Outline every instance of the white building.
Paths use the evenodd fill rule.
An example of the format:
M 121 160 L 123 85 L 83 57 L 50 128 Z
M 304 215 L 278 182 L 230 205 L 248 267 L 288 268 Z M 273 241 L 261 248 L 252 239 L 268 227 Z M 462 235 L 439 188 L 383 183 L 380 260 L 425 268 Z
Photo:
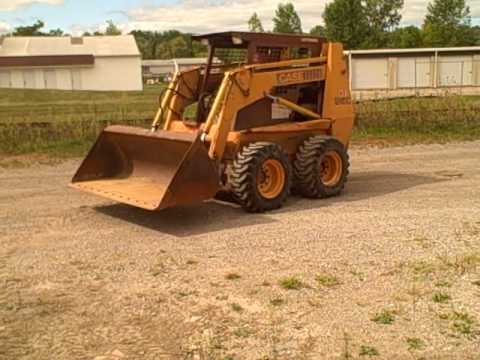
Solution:
M 389 97 L 420 95 L 440 95 L 446 93 L 453 93 L 469 95 L 480 95 L 480 47 L 460 47 L 456 48 L 432 48 L 408 49 L 363 50 L 346 51 L 349 60 L 351 89 L 356 98 Z
M 207 64 L 207 58 L 176 58 L 178 59 L 158 60 L 146 60 L 142 61 L 142 69 L 143 75 L 145 80 L 153 79 L 154 80 L 164 80 L 176 72 L 177 69 L 181 71 L 200 66 Z M 219 64 L 221 62 L 216 58 L 213 63 Z
M 131 91 L 143 89 L 141 66 L 141 56 L 133 36 L 100 36 L 96 37 L 10 37 L 0 38 L 0 88 L 57 89 L 66 90 Z

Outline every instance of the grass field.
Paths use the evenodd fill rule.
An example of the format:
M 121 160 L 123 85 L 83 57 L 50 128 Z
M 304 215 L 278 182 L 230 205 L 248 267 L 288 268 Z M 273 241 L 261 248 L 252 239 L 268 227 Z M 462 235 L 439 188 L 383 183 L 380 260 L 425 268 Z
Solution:
M 157 107 L 161 86 L 152 86 L 141 92 L 86 92 L 0 89 L 0 154 L 11 155 L 34 153 L 46 153 L 57 156 L 78 156 L 86 151 L 103 128 L 111 123 L 146 126 L 151 122 Z M 443 142 L 455 140 L 471 140 L 480 138 L 480 97 L 469 97 L 452 96 L 443 98 L 413 98 L 384 101 L 373 101 L 357 104 L 357 123 L 354 135 L 354 142 L 381 143 L 392 143 Z

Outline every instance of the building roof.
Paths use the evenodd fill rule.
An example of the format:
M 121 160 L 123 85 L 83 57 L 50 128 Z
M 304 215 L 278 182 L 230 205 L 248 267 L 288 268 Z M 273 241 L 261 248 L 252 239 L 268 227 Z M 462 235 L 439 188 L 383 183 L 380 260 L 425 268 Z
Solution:
M 475 46 L 473 47 L 460 47 L 426 48 L 419 48 L 397 49 L 385 49 L 363 50 L 355 50 L 345 51 L 346 54 L 359 55 L 372 55 L 395 54 L 401 54 L 424 53 L 434 53 L 457 52 L 480 52 L 480 46 Z
M 199 65 L 206 64 L 207 62 L 207 58 L 174 58 L 176 59 L 158 60 L 143 60 L 142 63 L 143 66 L 172 66 L 176 63 L 179 65 Z
M 164 59 L 142 60 L 142 66 L 147 66 L 151 67 L 160 66 L 173 66 L 176 64 L 180 66 L 190 66 L 202 65 L 207 64 L 208 58 L 202 57 L 198 58 L 180 58 L 168 59 Z M 213 61 L 214 64 L 219 64 L 222 62 L 218 58 L 214 58 Z
M 131 34 L 124 36 L 96 36 L 76 38 L 74 37 L 6 37 L 1 39 L 0 44 L 0 57 L 57 56 L 92 55 L 96 57 L 138 56 L 141 56 L 134 38 Z

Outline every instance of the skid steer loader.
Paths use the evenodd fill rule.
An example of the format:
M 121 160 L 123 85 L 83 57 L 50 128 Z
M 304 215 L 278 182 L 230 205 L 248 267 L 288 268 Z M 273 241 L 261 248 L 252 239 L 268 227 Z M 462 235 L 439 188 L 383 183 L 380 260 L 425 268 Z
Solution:
M 176 206 L 195 204 L 227 193 L 249 212 L 262 212 L 280 208 L 293 188 L 300 195 L 310 198 L 325 198 L 341 194 L 347 180 L 349 164 L 347 151 L 354 121 L 354 114 L 349 88 L 348 73 L 341 44 L 329 43 L 323 38 L 311 36 L 237 32 L 226 32 L 193 37 L 209 47 L 208 62 L 204 66 L 177 72 L 163 95 L 151 129 L 122 126 L 110 126 L 105 129 L 73 178 L 71 186 L 78 189 L 148 210 L 159 210 Z

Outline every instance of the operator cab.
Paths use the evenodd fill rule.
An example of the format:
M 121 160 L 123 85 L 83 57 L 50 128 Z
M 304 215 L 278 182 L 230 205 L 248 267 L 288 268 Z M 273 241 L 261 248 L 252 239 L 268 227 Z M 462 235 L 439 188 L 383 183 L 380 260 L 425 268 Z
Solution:
M 195 120 L 196 124 L 204 122 L 216 93 L 223 79 L 224 73 L 230 69 L 246 65 L 272 63 L 303 58 L 319 57 L 322 51 L 322 47 L 327 41 L 324 37 L 287 34 L 240 32 L 222 32 L 191 37 L 194 41 L 198 41 L 208 47 L 208 58 L 207 63 L 201 70 L 202 76 L 198 93 L 198 102 Z M 319 88 L 317 83 L 313 88 L 309 86 L 277 88 L 276 94 L 296 103 L 308 104 L 312 110 L 319 111 L 317 104 Z M 256 104 L 255 113 L 263 109 L 266 117 L 272 110 L 272 104 L 267 98 L 264 104 Z M 281 111 L 273 109 L 274 114 L 269 117 L 282 117 Z M 249 117 L 251 113 L 247 110 L 244 116 Z

